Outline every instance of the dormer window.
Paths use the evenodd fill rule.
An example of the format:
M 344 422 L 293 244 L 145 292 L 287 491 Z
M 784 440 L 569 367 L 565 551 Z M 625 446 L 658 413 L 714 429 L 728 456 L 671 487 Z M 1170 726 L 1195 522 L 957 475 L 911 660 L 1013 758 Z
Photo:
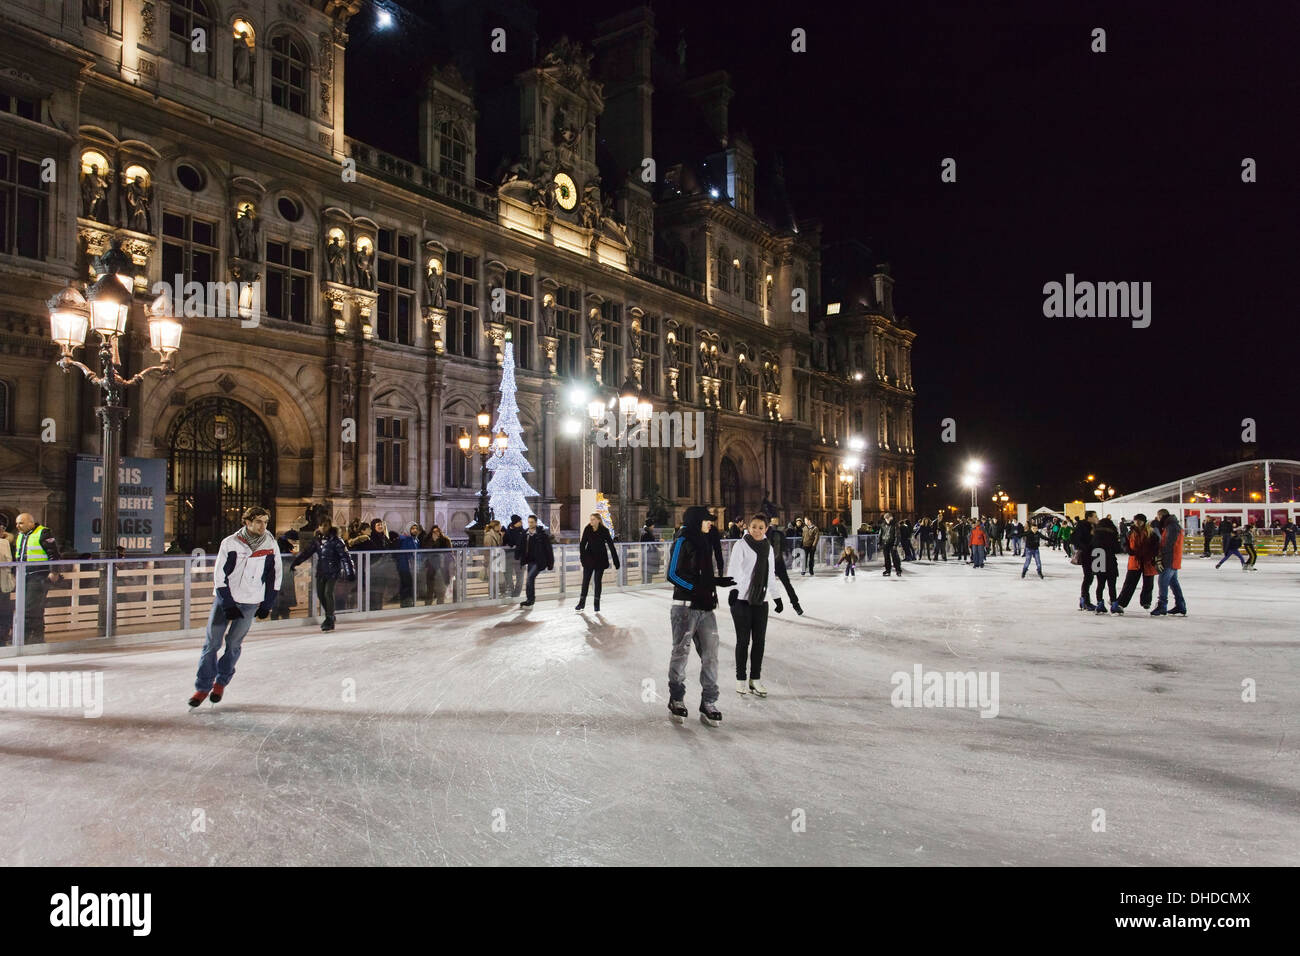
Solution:
M 283 33 L 273 37 L 270 44 L 271 56 L 271 99 L 273 104 L 303 116 L 307 116 L 307 80 L 310 64 L 306 51 L 302 44 L 288 35 Z
M 465 137 L 459 125 L 449 121 L 440 124 L 439 141 L 439 170 L 442 175 L 459 183 L 465 184 L 467 161 L 467 145 Z

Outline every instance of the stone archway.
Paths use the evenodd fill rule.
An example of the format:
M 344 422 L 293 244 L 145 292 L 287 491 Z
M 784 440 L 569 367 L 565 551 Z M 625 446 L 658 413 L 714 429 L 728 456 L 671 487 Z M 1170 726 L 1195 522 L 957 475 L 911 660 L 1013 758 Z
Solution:
M 276 449 L 266 425 L 248 406 L 224 396 L 208 396 L 188 403 L 172 424 L 167 437 L 168 461 L 168 492 L 176 496 L 174 538 L 184 552 L 197 548 L 215 552 L 221 540 L 241 527 L 241 514 L 248 506 L 262 505 L 272 512 L 270 527 L 275 527 Z

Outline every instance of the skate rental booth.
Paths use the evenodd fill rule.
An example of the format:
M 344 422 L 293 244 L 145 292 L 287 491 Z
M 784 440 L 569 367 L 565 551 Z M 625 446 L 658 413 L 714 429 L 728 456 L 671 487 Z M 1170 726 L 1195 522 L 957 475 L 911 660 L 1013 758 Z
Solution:
M 1230 517 L 1239 524 L 1253 524 L 1258 531 L 1268 533 L 1275 523 L 1296 522 L 1300 515 L 1300 461 L 1283 459 L 1260 459 L 1236 463 L 1133 493 L 1117 496 L 1103 503 L 1089 506 L 1103 514 L 1108 513 L 1116 520 L 1142 513 L 1150 517 L 1161 507 L 1176 515 L 1189 536 L 1199 534 L 1205 519 Z

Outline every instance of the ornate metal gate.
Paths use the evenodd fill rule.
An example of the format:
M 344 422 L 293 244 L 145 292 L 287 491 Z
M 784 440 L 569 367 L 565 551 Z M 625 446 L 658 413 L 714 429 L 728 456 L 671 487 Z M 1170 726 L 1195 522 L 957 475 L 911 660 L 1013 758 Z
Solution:
M 223 538 L 240 528 L 243 509 L 258 504 L 270 509 L 274 522 L 275 474 L 275 450 L 267 429 L 252 410 L 240 403 L 221 397 L 206 397 L 189 404 L 174 423 L 169 434 L 168 491 L 177 494 L 175 540 L 186 553 L 197 547 L 214 552 Z

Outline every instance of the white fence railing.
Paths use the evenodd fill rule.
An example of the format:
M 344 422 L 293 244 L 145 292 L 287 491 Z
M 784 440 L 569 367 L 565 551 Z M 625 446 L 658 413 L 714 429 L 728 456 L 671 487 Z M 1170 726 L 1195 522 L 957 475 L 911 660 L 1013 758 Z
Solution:
M 143 634 L 175 638 L 205 625 L 213 602 L 213 555 L 0 564 L 0 639 L 19 649 L 35 644 Z M 429 608 L 467 603 L 512 602 L 523 592 L 526 572 L 507 548 L 463 548 L 442 550 L 352 551 L 358 574 L 353 582 L 340 578 L 335 585 L 335 615 L 362 615 L 394 608 Z M 666 572 L 671 541 L 616 543 L 621 568 L 607 570 L 604 587 L 616 590 L 667 585 Z M 315 558 L 290 571 L 293 554 L 285 554 L 283 584 L 270 618 L 274 619 L 312 619 L 321 616 L 314 578 Z M 582 569 L 577 544 L 554 545 L 554 569 L 536 577 L 535 592 L 538 599 L 565 595 L 581 589 Z M 824 536 L 817 543 L 815 565 L 825 566 L 835 561 L 846 539 Z M 799 539 L 788 538 L 783 553 L 792 574 L 804 568 L 805 552 Z M 866 560 L 875 553 L 875 535 L 849 536 L 849 540 Z M 723 538 L 721 547 L 725 564 L 736 541 Z

